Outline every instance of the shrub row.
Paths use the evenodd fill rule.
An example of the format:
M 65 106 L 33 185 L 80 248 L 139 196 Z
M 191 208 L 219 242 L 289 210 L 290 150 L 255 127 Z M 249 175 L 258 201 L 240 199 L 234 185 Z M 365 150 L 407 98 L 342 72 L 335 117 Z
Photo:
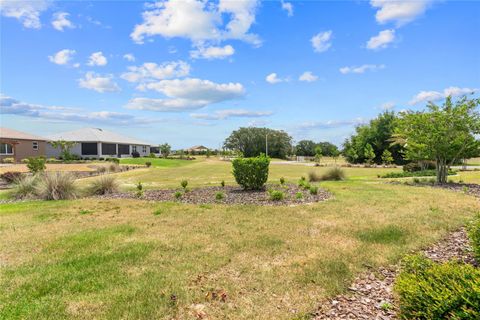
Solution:
M 381 178 L 394 178 L 415 177 L 421 177 L 436 176 L 436 171 L 434 170 L 423 170 L 421 171 L 412 171 L 396 172 L 392 172 L 382 175 L 378 176 Z M 448 175 L 455 175 L 456 171 L 450 169 L 448 173 Z

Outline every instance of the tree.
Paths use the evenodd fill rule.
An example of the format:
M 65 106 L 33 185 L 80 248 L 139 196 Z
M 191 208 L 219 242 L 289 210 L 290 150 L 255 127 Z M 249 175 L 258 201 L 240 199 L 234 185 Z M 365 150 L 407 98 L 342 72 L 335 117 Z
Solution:
M 332 157 L 333 157 L 334 153 L 338 151 L 338 147 L 335 145 L 329 142 L 319 142 L 317 145 L 321 147 L 322 153 L 323 156 Z
M 53 141 L 49 142 L 52 146 L 53 148 L 60 149 L 60 157 L 64 160 L 66 161 L 73 160 L 74 156 L 70 153 L 70 149 L 76 144 L 76 142 L 70 141 L 60 140 L 56 140 L 58 141 Z
M 368 164 L 372 164 L 374 162 L 375 154 L 373 147 L 368 142 L 365 146 L 363 154 L 364 154 L 364 157 Z
M 387 149 L 383 152 L 382 157 L 382 162 L 387 165 L 391 164 L 392 163 L 394 159 L 393 160 L 392 153 Z
M 340 152 L 338 149 L 338 148 L 332 152 L 332 155 L 331 155 L 334 160 L 335 165 L 337 162 L 337 160 L 341 153 Z
M 480 114 L 477 109 L 480 104 L 480 99 L 468 99 L 466 96 L 453 103 L 451 97 L 447 97 L 443 105 L 439 106 L 429 102 L 426 111 L 419 111 L 417 112 L 409 111 L 401 113 L 396 132 L 397 141 L 403 139 L 406 152 L 405 153 L 406 158 L 410 160 L 418 160 L 418 156 L 419 158 L 436 161 L 436 179 L 437 183 L 447 183 L 448 168 L 454 163 L 473 154 L 477 153 L 480 148 L 480 142 L 475 137 L 480 131 Z
M 161 154 L 166 158 L 168 157 L 171 151 L 171 146 L 167 143 L 163 143 L 165 144 L 161 144 L 159 147 Z
M 315 154 L 315 147 L 316 145 L 314 141 L 308 140 L 302 140 L 297 143 L 297 144 L 295 148 L 295 152 L 297 156 L 314 156 Z
M 315 161 L 318 163 L 320 163 L 322 156 L 322 149 L 318 144 L 315 148 Z
M 224 141 L 224 147 L 228 149 L 237 151 L 243 154 L 244 157 L 256 157 L 263 153 L 266 154 L 267 141 L 268 139 L 268 156 L 275 158 L 286 158 L 287 155 L 291 154 L 292 148 L 292 138 L 287 133 L 283 131 L 264 128 L 249 127 L 247 128 L 240 128 L 232 132 L 230 136 Z

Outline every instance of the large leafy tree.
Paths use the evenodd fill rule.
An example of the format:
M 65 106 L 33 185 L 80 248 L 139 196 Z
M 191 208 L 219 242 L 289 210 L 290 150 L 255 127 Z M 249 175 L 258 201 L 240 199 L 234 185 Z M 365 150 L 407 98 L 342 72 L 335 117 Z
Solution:
M 409 111 L 401 113 L 396 130 L 395 141 L 403 141 L 403 145 L 405 149 L 405 157 L 410 160 L 432 160 L 436 161 L 437 183 L 446 183 L 448 169 L 453 163 L 470 156 L 478 154 L 480 147 L 480 141 L 474 136 L 480 133 L 480 114 L 477 107 L 480 105 L 480 99 L 470 99 L 464 97 L 454 103 L 449 96 L 441 107 L 431 103 L 429 104 L 426 111 L 419 111 L 417 112 Z
M 159 149 L 164 157 L 164 158 L 168 158 L 168 157 L 171 152 L 171 147 L 168 143 L 164 143 L 164 144 L 159 145 Z
M 295 152 L 297 156 L 314 156 L 315 154 L 315 149 L 316 145 L 314 141 L 308 140 L 302 140 L 297 143 L 297 144 L 295 148 Z
M 276 158 L 284 158 L 292 152 L 292 138 L 284 131 L 265 128 L 249 127 L 244 127 L 234 131 L 233 131 L 229 137 L 224 141 L 224 147 L 228 149 L 237 151 L 242 153 L 244 157 L 255 157 L 261 155 L 262 153 L 266 153 L 266 145 L 268 140 L 268 156 Z

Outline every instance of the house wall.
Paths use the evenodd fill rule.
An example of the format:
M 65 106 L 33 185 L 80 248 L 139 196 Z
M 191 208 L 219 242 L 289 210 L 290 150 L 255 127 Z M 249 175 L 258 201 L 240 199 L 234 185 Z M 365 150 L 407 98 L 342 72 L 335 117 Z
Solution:
M 81 150 L 81 143 L 79 142 L 74 145 L 70 150 L 71 153 L 83 158 L 88 157 L 88 158 L 103 157 L 107 158 L 108 157 L 117 157 L 117 155 L 103 155 L 102 150 L 102 143 L 100 142 L 97 143 L 97 149 L 99 154 L 95 156 L 96 155 L 82 155 Z M 47 144 L 46 153 L 46 157 L 53 157 L 58 158 L 61 152 L 60 148 L 54 148 L 49 144 Z M 143 151 L 142 145 L 136 145 L 136 148 L 140 155 L 141 156 L 148 156 L 150 153 L 150 146 L 146 146 L 146 152 Z M 133 151 L 133 146 L 129 144 L 129 155 L 123 155 L 123 157 L 129 157 Z M 118 152 L 118 143 L 117 145 L 117 154 Z
M 0 141 L 3 143 L 7 143 L 13 145 L 13 155 L 0 155 L 0 160 L 3 160 L 5 158 L 14 158 L 16 162 L 20 162 L 21 160 L 26 158 L 31 157 L 45 156 L 46 148 L 46 141 L 28 140 L 11 139 L 1 138 Z M 38 150 L 33 150 L 33 142 L 38 142 Z

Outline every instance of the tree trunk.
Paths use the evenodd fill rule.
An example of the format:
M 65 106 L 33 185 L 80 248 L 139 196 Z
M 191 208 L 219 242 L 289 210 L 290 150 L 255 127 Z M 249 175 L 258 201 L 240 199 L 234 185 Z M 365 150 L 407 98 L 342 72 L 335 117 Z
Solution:
M 436 162 L 436 182 L 440 184 L 446 183 L 447 181 L 447 175 L 448 171 L 446 161 L 443 159 L 437 159 Z

